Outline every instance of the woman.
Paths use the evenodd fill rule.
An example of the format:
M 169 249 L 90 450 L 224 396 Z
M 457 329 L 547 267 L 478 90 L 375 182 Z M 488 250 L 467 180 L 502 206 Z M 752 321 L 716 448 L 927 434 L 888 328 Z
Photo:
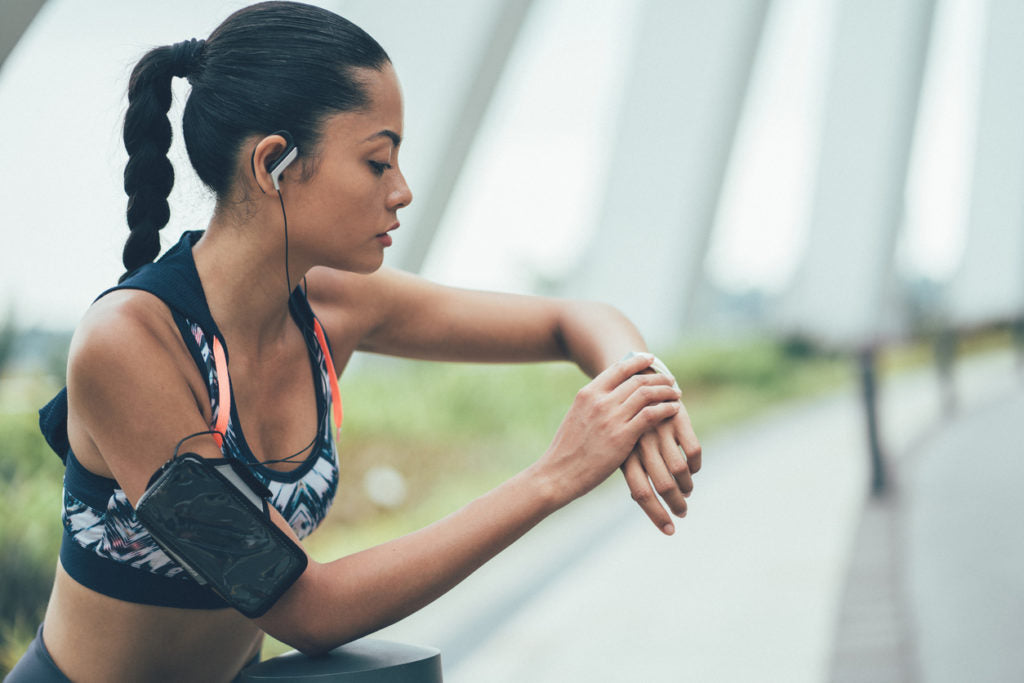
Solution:
M 263 632 L 308 653 L 322 652 L 399 620 L 438 597 L 553 511 L 581 496 L 621 467 L 636 501 L 666 535 L 674 531 L 668 509 L 682 517 L 701 453 L 671 377 L 652 371 L 653 357 L 643 353 L 644 341 L 629 321 L 609 306 L 457 290 L 382 267 L 383 254 L 399 224 L 396 213 L 413 199 L 398 166 L 403 104 L 395 74 L 383 49 L 357 27 L 328 11 L 295 3 L 268 2 L 237 11 L 206 39 L 153 49 L 140 60 L 131 77 L 124 131 L 130 236 L 124 249 L 125 277 L 90 307 L 72 341 L 67 390 L 42 411 L 44 434 L 67 463 L 64 507 L 65 539 L 43 627 L 9 680 L 141 681 L 230 680 L 258 655 Z M 323 565 L 306 558 L 297 542 L 321 521 L 336 487 L 337 470 L 330 414 L 339 408 L 335 378 L 356 349 L 423 359 L 487 361 L 572 360 L 595 379 L 579 392 L 546 452 L 529 468 L 449 517 L 406 537 Z M 237 605 L 234 585 L 201 584 L 189 574 L 190 560 L 149 520 L 141 524 L 143 493 L 160 488 L 162 474 L 187 451 L 207 465 L 225 458 L 256 477 L 270 501 L 268 524 L 284 533 L 277 542 L 300 553 L 298 569 L 275 586 L 265 605 L 251 611 Z M 170 81 L 187 76 L 192 86 L 182 119 L 190 163 L 218 200 L 206 232 L 190 232 L 155 264 L 174 174 L 168 160 Z M 235 563 L 234 549 L 216 544 L 215 562 Z

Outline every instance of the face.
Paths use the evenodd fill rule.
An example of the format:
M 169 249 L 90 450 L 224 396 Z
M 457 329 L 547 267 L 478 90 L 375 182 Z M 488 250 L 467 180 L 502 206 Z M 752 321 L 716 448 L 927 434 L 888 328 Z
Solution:
M 392 231 L 399 226 L 397 211 L 412 202 L 412 196 L 398 165 L 398 154 L 403 128 L 403 109 L 401 93 L 395 73 L 389 64 L 383 71 L 362 70 L 371 106 L 362 111 L 337 114 L 326 121 L 314 175 L 307 181 L 298 181 L 298 174 L 294 174 L 292 182 L 282 186 L 289 217 L 289 232 L 298 237 L 292 247 L 295 256 L 303 255 L 311 265 L 322 265 L 362 273 L 372 272 L 380 267 L 385 249 L 392 244 Z

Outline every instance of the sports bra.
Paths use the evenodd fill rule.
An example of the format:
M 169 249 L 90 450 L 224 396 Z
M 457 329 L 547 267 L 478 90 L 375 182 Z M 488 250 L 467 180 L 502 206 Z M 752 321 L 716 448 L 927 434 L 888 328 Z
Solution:
M 246 442 L 231 393 L 226 347 L 209 311 L 190 249 L 203 233 L 199 231 L 185 232 L 178 244 L 156 263 L 144 266 L 122 283 L 99 296 L 120 289 L 140 289 L 158 296 L 168 306 L 191 355 L 208 387 L 213 429 L 224 436 L 215 436 L 224 456 L 244 462 L 271 492 L 269 503 L 279 511 L 300 539 L 309 535 L 325 517 L 338 487 L 338 464 L 333 422 L 340 427 L 340 401 L 328 341 L 301 288 L 296 288 L 289 301 L 290 313 L 305 336 L 313 374 L 319 427 L 311 452 L 294 470 L 279 472 L 259 463 Z M 214 610 L 228 605 L 210 589 L 195 582 L 188 573 L 162 550 L 136 518 L 134 510 L 115 480 L 88 471 L 76 458 L 67 439 L 67 394 L 65 388 L 39 412 L 42 434 L 65 463 L 62 519 L 64 530 L 60 553 L 61 564 L 71 577 L 88 588 L 117 599 L 144 604 Z

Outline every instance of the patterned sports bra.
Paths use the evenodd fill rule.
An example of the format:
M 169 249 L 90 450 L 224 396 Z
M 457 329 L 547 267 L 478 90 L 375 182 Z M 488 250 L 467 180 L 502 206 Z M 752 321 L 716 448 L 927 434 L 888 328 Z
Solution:
M 215 430 L 224 435 L 217 439 L 225 456 L 244 462 L 271 491 L 270 503 L 279 511 L 300 539 L 309 535 L 325 517 L 338 487 L 338 462 L 332 421 L 340 426 L 340 405 L 335 374 L 327 340 L 302 291 L 296 288 L 290 301 L 291 314 L 306 338 L 314 381 L 319 428 L 310 453 L 297 468 L 285 473 L 260 465 L 247 444 L 233 402 L 227 373 L 226 350 L 207 308 L 190 249 L 201 233 L 189 233 L 157 263 L 146 266 L 115 289 L 141 289 L 153 293 L 166 302 L 190 352 L 207 385 Z M 109 596 L 135 603 L 202 609 L 226 608 L 226 603 L 208 588 L 198 584 L 163 551 L 137 520 L 133 508 L 116 481 L 87 471 L 75 458 L 66 437 L 67 398 L 65 389 L 40 411 L 43 434 L 66 463 L 62 516 L 64 531 L 60 555 L 62 567 L 80 584 Z

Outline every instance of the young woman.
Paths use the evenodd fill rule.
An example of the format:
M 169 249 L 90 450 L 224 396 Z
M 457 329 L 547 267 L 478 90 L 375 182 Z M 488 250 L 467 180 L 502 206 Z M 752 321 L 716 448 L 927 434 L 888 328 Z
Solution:
M 628 320 L 608 306 L 452 289 L 381 266 L 401 209 L 413 200 L 397 162 L 403 124 L 401 91 L 388 58 L 379 45 L 356 26 L 325 10 L 290 2 L 267 2 L 234 13 L 206 39 L 156 48 L 143 57 L 132 74 L 124 128 L 129 235 L 124 251 L 125 277 L 90 307 L 72 342 L 67 389 L 42 411 L 45 436 L 66 462 L 63 547 L 43 627 L 9 680 L 141 681 L 230 680 L 258 654 L 264 632 L 308 653 L 322 652 L 392 623 L 437 598 L 553 511 L 586 493 L 621 467 L 634 499 L 665 534 L 674 532 L 669 511 L 683 517 L 701 452 L 671 377 L 654 371 L 640 335 Z M 429 528 L 324 565 L 300 555 L 303 568 L 276 585 L 269 603 L 248 617 L 230 605 L 251 586 L 196 582 L 150 520 L 142 525 L 140 500 L 174 456 L 193 452 L 205 463 L 231 461 L 267 486 L 269 524 L 295 545 L 325 516 L 338 476 L 331 414 L 337 410 L 336 378 L 356 349 L 422 359 L 485 361 L 572 360 L 595 379 L 580 390 L 546 452 L 519 475 Z M 192 85 L 183 116 L 183 132 L 192 166 L 218 199 L 206 231 L 188 233 L 158 261 L 159 231 L 168 220 L 173 171 L 168 160 L 170 82 L 186 76 Z M 244 552 L 228 544 L 210 543 L 212 561 L 233 567 Z M 173 524 L 180 507 L 162 508 Z

